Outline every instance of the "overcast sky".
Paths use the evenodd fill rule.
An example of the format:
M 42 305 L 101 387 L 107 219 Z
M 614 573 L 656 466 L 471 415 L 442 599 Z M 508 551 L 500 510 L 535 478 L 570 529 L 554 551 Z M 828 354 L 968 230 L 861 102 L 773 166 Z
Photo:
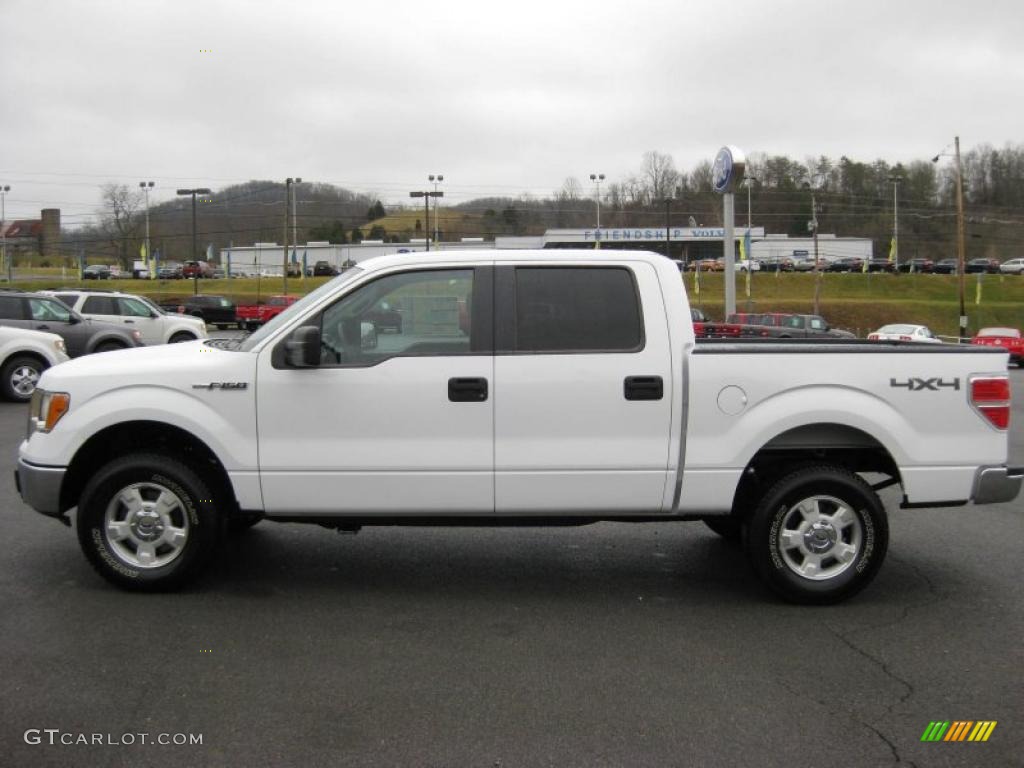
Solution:
M 1024 141 L 1024 4 L 982 0 L 959 6 L 914 0 L 750 1 L 677 0 L 670 2 L 391 0 L 383 3 L 193 0 L 94 2 L 3 0 L 0 75 L 4 84 L 0 184 L 10 184 L 6 217 L 37 217 L 40 207 L 61 207 L 66 225 L 96 211 L 103 182 L 155 180 L 157 201 L 173 196 L 176 187 L 302 176 L 405 202 L 409 190 L 425 188 L 428 173 L 444 174 L 446 202 L 486 195 L 550 194 L 575 175 L 590 193 L 589 173 L 603 172 L 613 181 L 639 170 L 642 154 L 649 149 L 671 154 L 682 171 L 711 158 L 722 144 L 799 159 L 818 154 L 893 161 L 929 158 L 960 134 L 964 147 Z

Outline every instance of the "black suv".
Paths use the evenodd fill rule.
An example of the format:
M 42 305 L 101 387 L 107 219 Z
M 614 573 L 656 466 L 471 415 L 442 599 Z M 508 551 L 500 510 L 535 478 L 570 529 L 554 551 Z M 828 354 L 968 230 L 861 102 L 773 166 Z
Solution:
M 236 306 L 231 300 L 223 296 L 198 294 L 175 301 L 167 302 L 160 302 L 160 307 L 166 311 L 182 313 L 201 318 L 205 323 L 214 325 L 219 328 L 224 328 L 230 325 L 241 327 L 236 314 Z
M 90 353 L 144 346 L 139 332 L 101 321 L 84 318 L 54 297 L 19 291 L 2 291 L 0 295 L 0 325 L 55 333 L 64 339 L 68 355 L 74 357 Z
M 317 261 L 312 270 L 312 276 L 334 276 L 338 274 L 338 270 L 333 267 L 328 261 Z

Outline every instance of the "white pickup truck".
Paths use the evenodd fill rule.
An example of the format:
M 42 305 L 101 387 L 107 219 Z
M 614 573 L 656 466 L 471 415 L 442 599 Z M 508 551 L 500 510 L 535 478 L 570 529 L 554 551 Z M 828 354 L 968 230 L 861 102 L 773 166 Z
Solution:
M 888 546 L 887 516 L 877 491 L 899 484 L 904 508 L 1007 502 L 1018 495 L 1024 470 L 1007 467 L 1010 394 L 1004 350 L 839 340 L 740 340 L 695 344 L 687 298 L 675 264 L 644 251 L 491 251 L 406 253 L 369 260 L 314 291 L 244 340 L 215 339 L 80 358 L 44 372 L 31 406 L 28 436 L 20 447 L 17 477 L 21 496 L 36 510 L 63 520 L 74 507 L 83 552 L 100 574 L 119 586 L 147 590 L 178 587 L 201 571 L 223 533 L 263 519 L 315 523 L 352 532 L 365 525 L 571 525 L 602 521 L 702 520 L 724 536 L 742 538 L 754 568 L 782 597 L 804 603 L 836 602 L 862 589 L 878 571 Z

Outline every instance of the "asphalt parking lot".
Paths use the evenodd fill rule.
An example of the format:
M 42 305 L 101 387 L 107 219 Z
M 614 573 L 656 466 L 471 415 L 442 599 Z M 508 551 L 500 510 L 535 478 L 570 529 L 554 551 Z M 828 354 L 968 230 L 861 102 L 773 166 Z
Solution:
M 78 550 L 74 532 L 22 505 L 13 484 L 16 449 L 25 429 L 25 405 L 0 404 L 0 503 L 4 545 L 0 550 L 0 762 L 6 765 L 706 766 L 1019 766 L 1024 764 L 1024 602 L 1024 502 L 975 508 L 893 511 L 889 557 L 874 585 L 849 603 L 822 609 L 781 604 L 759 584 L 740 552 L 698 524 L 606 524 L 573 529 L 367 529 L 352 537 L 313 527 L 265 523 L 227 544 L 209 578 L 187 593 L 143 596 L 119 592 L 93 573 Z M 998 720 L 987 743 L 921 743 L 921 734 L 932 720 Z M 1012 371 L 1015 399 L 1010 461 L 1024 464 L 1024 370 Z M 200 735 L 201 745 L 142 744 L 140 735 Z M 66 733 L 73 742 L 99 733 L 109 745 L 60 744 Z

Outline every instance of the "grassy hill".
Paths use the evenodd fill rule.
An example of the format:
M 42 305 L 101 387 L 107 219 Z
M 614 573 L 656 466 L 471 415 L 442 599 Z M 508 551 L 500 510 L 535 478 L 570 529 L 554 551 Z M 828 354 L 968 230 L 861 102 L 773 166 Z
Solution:
M 425 229 L 423 225 L 425 214 L 423 208 L 398 211 L 361 226 L 364 236 L 368 236 L 372 228 L 376 226 L 383 227 L 389 235 L 397 235 L 403 239 L 424 237 L 424 230 L 428 231 L 432 239 L 434 230 L 434 211 L 431 205 L 429 224 Z M 456 241 L 465 236 L 474 236 L 483 230 L 482 215 L 443 208 L 438 210 L 438 224 L 442 240 Z M 417 222 L 421 224 L 421 230 L 416 229 Z

